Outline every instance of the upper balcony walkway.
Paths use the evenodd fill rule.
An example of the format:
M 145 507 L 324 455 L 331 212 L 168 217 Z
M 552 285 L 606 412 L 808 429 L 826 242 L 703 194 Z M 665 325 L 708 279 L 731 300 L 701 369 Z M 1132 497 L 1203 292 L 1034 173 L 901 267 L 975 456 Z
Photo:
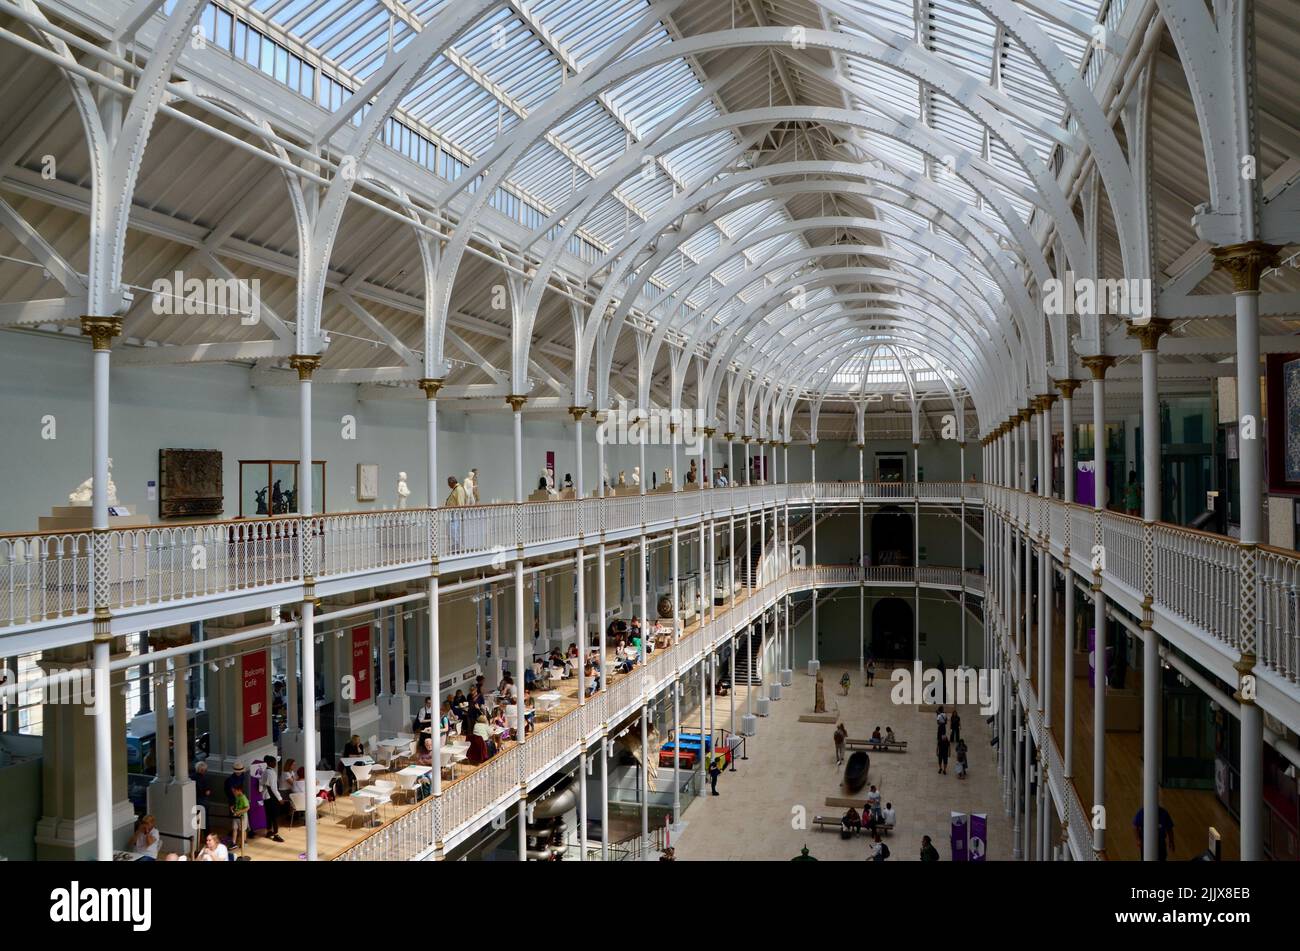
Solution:
M 529 503 L 258 518 L 91 531 L 0 534 L 0 657 L 89 641 L 95 608 L 104 607 L 112 614 L 111 631 L 120 634 L 300 601 L 309 577 L 319 596 L 428 578 L 434 563 L 444 575 L 517 558 L 530 559 L 667 530 L 782 505 L 868 504 L 982 505 L 982 485 L 958 482 L 890 483 L 820 482 L 746 486 Z

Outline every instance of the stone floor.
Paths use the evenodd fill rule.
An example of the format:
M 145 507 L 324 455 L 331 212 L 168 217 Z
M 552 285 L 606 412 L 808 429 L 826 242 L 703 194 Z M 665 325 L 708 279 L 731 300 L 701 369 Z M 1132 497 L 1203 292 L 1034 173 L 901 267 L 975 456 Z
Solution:
M 737 772 L 723 772 L 718 784 L 720 797 L 703 797 L 685 810 L 677 841 L 678 860 L 790 860 L 806 845 L 818 860 L 865 860 L 869 839 L 864 835 L 844 841 L 835 830 L 822 831 L 811 825 L 813 815 L 843 815 L 844 807 L 827 807 L 826 797 L 839 797 L 842 769 L 834 764 L 833 724 L 798 722 L 799 715 L 813 712 L 814 679 L 796 670 L 792 687 L 786 688 L 782 699 L 771 704 L 771 716 L 758 719 L 757 735 L 748 743 L 748 760 L 737 762 Z M 873 688 L 862 687 L 855 662 L 850 669 L 853 684 L 847 697 L 841 695 L 838 683 L 844 665 L 823 667 L 828 711 L 838 711 L 852 738 L 868 738 L 875 726 L 890 727 L 914 749 L 906 753 L 872 753 L 868 784 L 875 783 L 897 812 L 897 828 L 886 838 L 893 860 L 918 860 L 921 836 L 930 835 L 944 862 L 950 860 L 949 832 L 951 811 L 988 815 L 988 859 L 1011 859 L 1011 823 L 1004 813 L 988 727 L 976 707 L 961 707 L 963 733 L 969 747 L 970 773 L 965 781 L 958 780 L 951 762 L 947 776 L 936 773 L 934 713 L 891 703 L 888 670 L 878 674 Z M 798 806 L 806 810 L 807 824 L 797 823 Z

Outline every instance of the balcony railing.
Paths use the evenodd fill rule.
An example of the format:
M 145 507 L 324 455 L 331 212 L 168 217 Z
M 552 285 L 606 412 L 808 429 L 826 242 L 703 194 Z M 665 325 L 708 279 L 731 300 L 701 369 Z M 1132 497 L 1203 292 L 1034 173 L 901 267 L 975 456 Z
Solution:
M 874 502 L 904 499 L 926 502 L 982 501 L 982 486 L 972 483 L 820 483 L 745 486 L 543 502 L 248 519 L 65 533 L 24 533 L 0 536 L 0 630 L 90 618 L 97 606 L 115 613 L 303 583 L 308 576 L 318 580 L 471 557 L 574 544 L 579 538 L 624 532 L 778 504 L 865 499 Z M 98 573 L 91 567 L 96 558 L 103 560 Z

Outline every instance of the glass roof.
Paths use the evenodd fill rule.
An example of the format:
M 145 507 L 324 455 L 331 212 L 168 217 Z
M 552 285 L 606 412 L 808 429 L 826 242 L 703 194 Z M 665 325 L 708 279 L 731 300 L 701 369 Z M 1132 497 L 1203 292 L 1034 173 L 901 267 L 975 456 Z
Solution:
M 969 96 L 973 78 L 1004 124 L 1043 168 L 1051 167 L 1061 143 L 1071 141 L 1064 104 L 1036 61 L 981 10 L 964 0 L 810 0 L 810 8 L 822 7 L 829 28 L 894 51 L 932 56 L 943 66 L 910 74 L 855 53 L 836 53 L 834 77 L 842 105 L 866 115 L 914 126 L 948 154 L 939 160 L 908 143 L 872 132 L 844 132 L 840 154 L 821 157 L 870 161 L 950 196 L 991 234 L 1006 240 L 1011 229 L 987 199 L 995 196 L 1030 228 L 1036 227 L 1035 183 L 1001 132 L 990 129 L 968 106 L 939 89 L 947 76 L 959 77 L 963 96 Z M 647 31 L 647 0 L 512 0 L 485 16 L 430 65 L 403 98 L 389 146 L 402 149 L 443 178 L 455 178 L 540 107 L 616 49 L 621 57 L 668 47 L 681 32 L 667 16 Z M 571 111 L 510 170 L 507 197 L 491 204 L 532 228 L 569 202 L 638 142 L 714 119 L 731 109 L 725 88 L 705 92 L 709 76 L 696 57 L 676 57 L 605 89 L 599 97 Z M 283 46 L 304 64 L 281 81 L 333 109 L 451 4 L 446 0 L 214 0 L 213 6 Z M 756 233 L 794 220 L 791 203 L 768 200 L 741 206 L 693 232 L 658 263 L 647 291 L 657 302 L 649 317 L 687 325 L 705 307 L 716 323 L 734 318 L 803 265 L 797 261 L 760 274 L 765 266 L 809 245 L 801 232 L 781 234 L 714 260 L 706 275 L 696 265 Z M 687 140 L 604 195 L 581 224 L 574 251 L 592 264 L 683 193 L 710 182 L 726 164 L 736 162 L 745 143 L 730 129 Z M 1085 29 L 1103 14 L 1108 25 L 1117 21 L 1126 0 L 1034 0 L 1021 5 L 1090 83 L 1096 79 L 1098 58 L 1110 55 Z M 928 217 L 884 201 L 874 201 L 865 214 L 928 236 L 923 243 L 899 246 L 910 255 L 970 261 L 961 276 L 984 303 L 976 316 L 994 321 L 1002 293 L 981 264 Z M 972 157 L 987 177 L 983 194 L 954 173 L 947 156 Z M 867 376 L 884 387 L 902 381 L 901 358 L 894 357 L 895 377 L 883 368 Z M 280 78 L 278 52 L 268 61 L 264 51 L 243 58 Z M 861 380 L 847 365 L 833 374 L 832 390 Z M 830 303 L 837 291 L 827 286 L 809 297 L 820 304 Z M 739 184 L 729 199 L 765 187 L 764 181 Z M 884 360 L 876 346 L 858 357 L 863 365 Z M 910 270 L 906 262 L 885 259 L 877 267 Z M 798 72 L 801 60 L 792 56 L 782 68 Z M 782 54 L 768 50 L 766 69 Z M 307 82 L 308 64 L 320 75 Z

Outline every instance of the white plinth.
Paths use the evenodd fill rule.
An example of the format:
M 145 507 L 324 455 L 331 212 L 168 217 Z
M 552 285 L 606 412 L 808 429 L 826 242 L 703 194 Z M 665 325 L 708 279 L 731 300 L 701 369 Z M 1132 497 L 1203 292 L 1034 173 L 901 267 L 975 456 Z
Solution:
M 770 703 L 768 698 L 759 698 L 756 702 L 756 712 L 758 716 L 765 717 L 769 716 L 770 710 Z
M 741 732 L 744 736 L 755 736 L 757 729 L 757 718 L 751 714 L 742 715 Z
M 807 670 L 808 676 L 815 677 L 820 669 L 820 662 L 817 660 L 808 660 Z
M 784 686 L 791 686 L 793 679 L 793 672 L 791 668 L 785 668 L 780 671 L 781 684 Z
M 769 699 L 773 701 L 779 701 L 782 696 L 782 684 L 774 682 L 769 685 Z

